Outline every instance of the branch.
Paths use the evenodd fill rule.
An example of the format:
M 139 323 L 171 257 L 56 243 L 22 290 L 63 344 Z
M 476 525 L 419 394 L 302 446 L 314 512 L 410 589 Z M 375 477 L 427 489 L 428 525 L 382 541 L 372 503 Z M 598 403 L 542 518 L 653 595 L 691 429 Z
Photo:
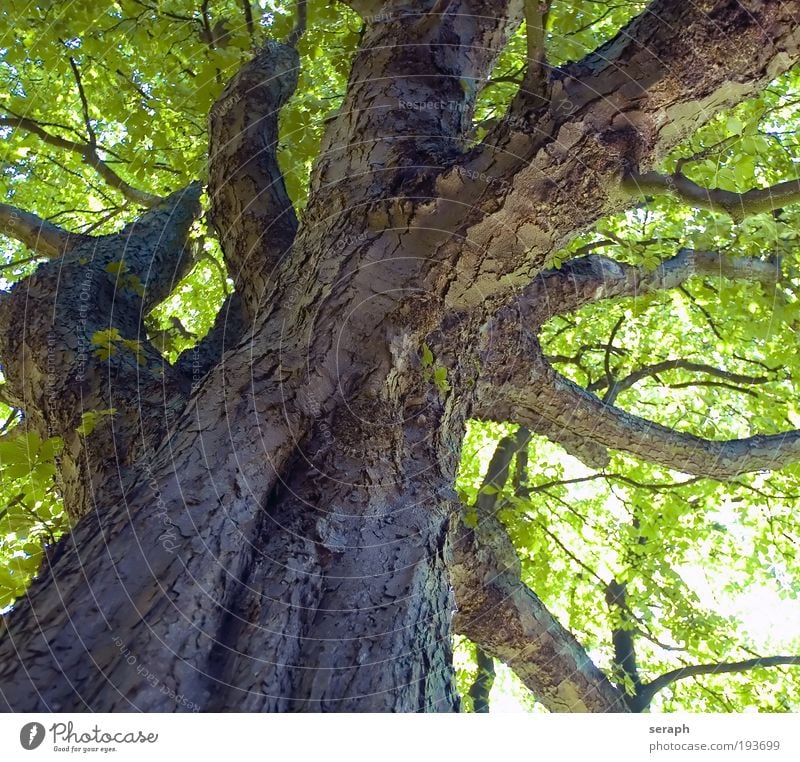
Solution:
M 642 711 L 647 708 L 656 694 L 674 682 L 690 677 L 711 674 L 739 673 L 759 668 L 765 668 L 777 666 L 785 666 L 800 665 L 800 656 L 773 656 L 755 658 L 737 662 L 694 665 L 679 668 L 666 673 L 645 684 L 637 694 L 637 710 Z
M 727 481 L 747 472 L 778 470 L 800 460 L 800 431 L 792 430 L 784 433 L 724 441 L 709 440 L 644 419 L 605 403 L 589 392 L 558 373 L 541 356 L 525 364 L 526 370 L 518 375 L 523 376 L 499 387 L 494 380 L 495 395 L 505 398 L 512 414 L 507 418 L 534 427 L 532 422 L 544 416 L 555 426 L 607 448 L 623 451 L 643 460 L 656 463 L 682 473 Z
M 0 233 L 20 241 L 36 254 L 42 257 L 52 258 L 58 256 L 87 238 L 87 236 L 72 233 L 31 213 L 6 204 L 0 204 Z
M 45 130 L 41 124 L 31 119 L 11 114 L 11 116 L 5 117 L 0 117 L 0 127 L 21 128 L 36 135 L 44 142 L 54 147 L 65 149 L 77 153 L 82 154 L 85 148 L 85 144 L 55 135 Z
M 552 316 L 598 300 L 639 294 L 680 285 L 693 274 L 716 274 L 774 283 L 777 272 L 776 263 L 744 258 L 728 258 L 718 252 L 683 250 L 651 272 L 592 254 L 569 262 L 561 269 L 545 271 L 532 282 L 513 307 L 504 307 L 496 313 L 484 335 L 493 337 L 487 346 L 474 405 L 477 417 L 515 421 L 557 441 L 588 443 L 595 447 L 619 450 L 687 474 L 725 480 L 747 472 L 780 469 L 800 459 L 800 430 L 727 441 L 708 440 L 649 421 L 614 407 L 558 373 L 543 354 L 535 334 L 544 322 Z M 607 464 L 607 456 L 601 456 L 597 468 Z
M 137 189 L 125 181 L 100 158 L 96 150 L 87 146 L 83 154 L 83 161 L 94 169 L 106 183 L 120 192 L 126 199 L 143 207 L 147 207 L 160 203 L 162 197 Z
M 718 251 L 696 250 L 683 248 L 673 257 L 662 262 L 653 270 L 625 264 L 601 255 L 590 255 L 570 260 L 559 269 L 546 270 L 539 275 L 523 293 L 521 300 L 534 313 L 531 317 L 537 327 L 552 317 L 576 310 L 584 305 L 607 299 L 638 296 L 678 287 L 694 276 L 724 277 L 733 280 L 746 280 L 760 283 L 766 286 L 773 286 L 778 282 L 781 263 L 777 260 L 765 260 L 748 257 L 732 257 Z
M 147 457 L 161 444 L 174 416 L 185 407 L 188 381 L 166 365 L 154 346 L 142 334 L 142 316 L 171 292 L 174 283 L 192 264 L 185 239 L 200 210 L 200 183 L 194 183 L 152 207 L 120 231 L 109 235 L 78 237 L 61 258 L 44 263 L 5 293 L 0 318 L 0 354 L 3 358 L 4 392 L 26 411 L 26 420 L 42 436 L 59 436 L 65 441 L 55 482 L 70 519 L 77 519 L 95 505 L 99 488 L 119 501 L 122 482 L 136 460 Z M 107 411 L 107 423 L 85 431 L 81 426 L 84 411 Z M 93 350 L 93 338 L 99 331 L 111 336 L 105 354 Z M 42 318 L 36 322 L 29 319 L 31 295 L 35 296 Z M 31 374 L 30 367 L 43 367 L 49 364 L 48 374 Z M 77 351 L 53 353 L 53 346 L 75 347 Z
M 564 88 L 564 95 L 579 109 L 584 102 L 595 102 L 598 97 L 613 99 L 620 96 L 633 108 L 623 116 L 622 123 L 640 130 L 643 163 L 653 165 L 669 150 L 721 110 L 757 94 L 771 81 L 800 60 L 800 30 L 797 25 L 800 5 L 797 1 L 759 3 L 751 10 L 739 3 L 721 5 L 717 0 L 699 0 L 687 6 L 668 0 L 653 0 L 646 9 L 613 38 L 579 62 L 568 64 L 557 75 Z
M 12 114 L 8 117 L 0 117 L 0 126 L 4 126 L 23 129 L 36 135 L 44 142 L 52 146 L 70 151 L 81 156 L 84 163 L 91 167 L 112 187 L 116 189 L 128 200 L 145 207 L 149 207 L 161 201 L 161 197 L 140 190 L 132 186 L 124 180 L 101 159 L 94 145 L 73 141 L 50 133 L 34 120 Z
M 728 214 L 737 222 L 749 216 L 778 209 L 800 201 L 800 179 L 788 180 L 766 188 L 753 188 L 741 194 L 717 188 L 709 189 L 701 186 L 679 172 L 671 175 L 650 172 L 639 174 L 634 172 L 628 175 L 622 183 L 622 188 L 635 197 L 654 195 L 670 195 L 695 207 Z
M 534 96 L 544 98 L 547 87 L 548 77 L 546 66 L 545 48 L 546 28 L 551 4 L 549 0 L 525 0 L 524 8 L 526 29 L 527 65 L 521 87 L 526 97 Z
M 561 446 L 568 454 L 577 459 L 589 468 L 600 470 L 608 466 L 610 462 L 610 457 L 605 447 L 561 427 L 543 416 L 537 416 L 531 413 L 526 415 L 524 423 L 533 432 Z M 472 417 L 477 420 L 504 423 L 511 421 L 521 422 L 514 418 L 515 411 L 506 405 L 478 399 L 472 412 Z
M 520 498 L 524 498 L 528 497 L 531 491 L 528 482 L 528 468 L 529 448 L 532 437 L 532 432 L 525 427 L 520 426 L 517 431 L 517 450 L 512 481 L 515 495 Z
M 76 83 L 81 103 L 84 121 L 88 137 L 88 146 L 95 149 L 97 145 L 96 135 L 90 119 L 88 101 L 83 86 L 80 70 L 74 59 L 70 55 L 69 61 Z
M 210 0 L 203 0 L 201 7 L 201 20 L 207 43 L 213 50 L 215 47 L 215 37 L 214 32 L 211 26 L 209 15 L 209 8 Z
M 295 48 L 307 29 L 307 0 L 296 0 L 295 6 L 296 12 L 295 26 L 286 39 L 285 44 L 290 47 Z
M 493 531 L 494 538 L 486 543 L 483 524 L 479 528 L 469 529 L 461 525 L 456 531 L 453 543 L 453 560 L 450 566 L 458 609 L 454 621 L 455 630 L 477 643 L 488 653 L 508 664 L 539 701 L 552 712 L 595 712 L 626 711 L 622 696 L 593 663 L 573 635 L 558 622 L 534 593 L 521 582 L 518 571 L 514 571 L 498 560 L 503 552 L 495 543 L 500 531 Z M 514 551 L 506 535 L 507 552 Z
M 548 105 L 521 92 L 501 122 L 472 153 L 438 180 L 443 208 L 462 203 L 466 215 L 459 232 L 468 245 L 452 241 L 436 256 L 449 267 L 447 305 L 467 308 L 522 287 L 576 233 L 602 217 L 632 206 L 633 200 L 619 185 L 633 171 L 647 173 L 673 148 L 720 111 L 757 94 L 770 81 L 800 61 L 800 0 L 758 3 L 758 12 L 748 13 L 741 4 L 702 0 L 687 5 L 668 0 L 654 0 L 647 9 L 592 55 L 551 72 Z
M 226 264 L 241 297 L 245 316 L 252 321 L 266 292 L 273 268 L 294 242 L 298 223 L 277 159 L 279 111 L 296 89 L 299 66 L 298 54 L 292 47 L 269 40 L 256 56 L 241 68 L 228 84 L 210 111 L 209 194 L 211 205 L 209 218 L 218 233 Z
M 586 390 L 593 392 L 608 389 L 602 400 L 608 404 L 613 404 L 619 394 L 645 378 L 658 376 L 660 373 L 675 369 L 708 374 L 737 384 L 761 384 L 768 383 L 770 379 L 763 376 L 752 376 L 731 372 L 702 363 L 698 363 L 682 359 L 672 359 L 645 366 L 618 380 L 603 378 L 589 385 Z
M 242 7 L 245 19 L 246 27 L 252 42 L 255 40 L 255 31 L 251 5 L 249 0 L 242 0 Z
M 469 694 L 473 703 L 473 709 L 475 713 L 489 713 L 489 697 L 495 678 L 495 674 L 494 659 L 478 646 L 476 648 L 477 675 L 469 690 Z
M 456 631 L 478 644 L 486 653 L 508 664 L 543 705 L 553 712 L 595 712 L 626 711 L 623 697 L 594 664 L 572 634 L 561 626 L 536 595 L 521 582 L 518 556 L 506 531 L 493 512 L 499 492 L 484 493 L 483 489 L 488 486 L 499 488 L 504 485 L 513 455 L 527 439 L 527 432 L 522 431 L 522 441 L 506 438 L 499 443 L 479 494 L 483 500 L 475 509 L 479 512 L 473 528 L 459 521 L 452 535 L 450 568 L 458 609 L 454 621 Z
M 125 251 L 124 261 L 128 274 L 136 276 L 142 284 L 143 290 L 142 300 L 144 312 L 148 312 L 167 297 L 179 280 L 188 273 L 193 264 L 192 252 L 188 242 L 191 227 L 201 214 L 200 197 L 203 189 L 199 182 L 194 182 L 168 196 L 152 206 L 117 234 L 123 240 L 146 239 L 149 245 L 146 250 L 132 246 Z

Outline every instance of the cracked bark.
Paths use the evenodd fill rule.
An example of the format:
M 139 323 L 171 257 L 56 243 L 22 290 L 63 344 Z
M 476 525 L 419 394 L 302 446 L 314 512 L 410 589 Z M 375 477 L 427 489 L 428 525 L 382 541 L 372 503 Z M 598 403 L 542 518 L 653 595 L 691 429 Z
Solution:
M 338 192 L 330 189 L 309 204 L 307 226 L 270 276 L 270 291 L 239 351 L 230 354 L 205 377 L 153 457 L 126 486 L 123 500 L 90 514 L 78 524 L 50 576 L 37 584 L 12 618 L 3 642 L 3 701 L 9 707 L 186 710 L 176 693 L 201 708 L 453 710 L 457 705 L 447 643 L 451 605 L 442 549 L 447 518 L 447 488 L 453 482 L 466 405 L 440 401 L 437 390 L 409 370 L 418 365 L 418 344 L 408 326 L 413 313 L 400 305 L 404 290 L 415 283 L 420 263 L 393 256 L 400 234 L 375 229 L 398 201 L 385 202 L 383 186 L 354 191 L 348 212 L 332 222 Z M 303 532 L 263 532 L 285 518 L 293 495 L 275 489 L 279 480 L 301 496 L 313 483 L 309 473 L 326 482 L 323 505 L 341 525 L 317 531 L 319 497 L 310 496 L 289 513 Z M 461 56 L 488 69 L 496 46 L 474 51 L 456 42 L 424 65 L 447 83 Z M 347 118 L 332 129 L 349 142 L 375 139 L 391 126 L 387 115 L 348 134 Z M 402 47 L 388 45 L 383 56 L 367 57 L 368 69 L 403 71 Z M 121 660 L 115 638 L 159 676 L 158 685 L 150 684 Z M 381 570 L 392 557 L 383 590 L 364 588 L 362 569 Z M 398 164 L 384 175 L 397 188 L 416 184 Z M 370 470 L 361 444 L 372 442 L 375 453 L 395 453 Z M 253 232 L 230 225 L 224 253 L 248 250 L 230 237 Z M 417 135 L 419 112 L 409 112 L 400 132 Z M 335 336 L 329 331 L 359 304 L 358 317 Z M 343 629 L 352 635 L 338 650 L 331 649 L 332 635 Z M 489 26 L 500 41 L 507 22 L 487 16 Z M 275 591 L 275 563 L 287 574 L 283 591 Z M 363 87 L 389 87 L 390 80 L 374 76 Z M 407 425 L 400 443 L 394 440 L 408 414 L 420 422 Z M 445 143 L 463 124 L 443 124 Z M 419 149 L 411 139 L 403 149 L 410 157 Z M 355 459 L 341 441 L 359 444 Z M 399 219 L 407 228 L 411 209 L 402 209 Z M 372 343 L 377 352 L 366 357 L 360 347 Z M 414 97 L 415 79 L 407 79 L 408 99 Z M 347 236 L 351 230 L 375 232 L 375 236 Z M 263 664 L 271 646 L 276 648 L 274 662 Z M 389 347 L 376 342 L 376 336 L 391 337 Z M 378 678 L 384 689 L 366 691 Z M 113 574 L 101 573 L 110 561 Z
M 515 420 L 563 445 L 566 450 L 596 469 L 608 464 L 606 449 L 616 449 L 688 474 L 726 480 L 747 472 L 779 469 L 796 461 L 800 452 L 800 432 L 795 430 L 728 441 L 709 440 L 670 428 L 628 413 L 589 392 L 557 372 L 544 356 L 536 334 L 544 323 L 552 317 L 598 301 L 677 287 L 696 273 L 758 281 L 768 286 L 776 284 L 780 263 L 746 258 L 730 258 L 713 251 L 683 250 L 650 271 L 594 255 L 574 259 L 560 269 L 541 272 L 521 295 L 514 306 L 501 308 L 485 329 L 482 369 L 475 415 L 488 420 Z
M 431 213 L 432 225 L 440 218 L 450 228 L 457 208 L 470 210 L 459 216 L 456 232 L 468 245 L 451 242 L 437 255 L 446 264 L 434 282 L 446 284 L 446 302 L 454 307 L 474 307 L 493 296 L 524 287 L 577 230 L 584 229 L 603 215 L 629 207 L 635 202 L 621 184 L 630 171 L 647 172 L 675 145 L 719 111 L 749 97 L 800 60 L 800 3 L 760 0 L 734 5 L 705 0 L 688 8 L 668 0 L 657 0 L 597 52 L 551 73 L 549 104 L 521 92 L 508 114 L 475 151 L 438 179 L 437 189 L 442 198 Z
M 93 498 L 102 485 L 118 485 L 132 463 L 158 446 L 171 421 L 184 407 L 187 389 L 183 378 L 172 370 L 148 342 L 142 322 L 144 314 L 167 296 L 173 284 L 185 274 L 192 262 L 185 244 L 189 227 L 199 213 L 199 185 L 177 192 L 119 233 L 100 237 L 68 237 L 68 250 L 61 258 L 45 263 L 3 296 L 0 314 L 0 352 L 4 360 L 7 399 L 26 413 L 26 424 L 45 438 L 57 435 L 65 441 L 59 469 L 59 485 L 69 517 L 75 521 L 91 509 Z M 94 334 L 116 328 L 121 341 L 114 341 L 110 358 L 100 359 Z M 77 432 L 85 412 L 115 410 L 85 436 Z
M 491 549 L 465 527 L 456 527 L 454 549 L 448 548 L 454 481 L 465 418 L 476 408 L 512 415 L 532 400 L 508 396 L 510 376 L 497 385 L 497 373 L 518 348 L 511 338 L 488 351 L 481 331 L 510 287 L 530 283 L 558 245 L 599 215 L 621 206 L 620 175 L 634 157 L 643 168 L 703 117 L 703 109 L 744 97 L 796 60 L 796 27 L 787 24 L 798 3 L 758 3 L 760 27 L 725 5 L 710 23 L 697 9 L 695 51 L 722 63 L 705 68 L 684 60 L 685 44 L 652 14 L 639 22 L 631 45 L 618 42 L 597 58 L 556 76 L 549 113 L 531 114 L 528 128 L 492 135 L 493 143 L 464 156 L 475 92 L 459 80 L 482 81 L 522 13 L 522 4 L 461 0 L 408 18 L 391 2 L 385 18 L 367 22 L 342 109 L 328 126 L 303 222 L 296 230 L 274 159 L 275 115 L 293 85 L 292 52 L 273 43 L 233 82 L 210 116 L 212 212 L 237 290 L 204 347 L 186 356 L 156 384 L 148 374 L 158 358 L 143 342 L 144 367 L 120 351 L 92 404 L 119 407 L 111 433 L 131 439 L 122 457 L 123 478 L 109 473 L 112 437 L 85 455 L 73 435 L 81 389 L 57 388 L 75 405 L 54 417 L 39 379 L 55 357 L 60 385 L 77 376 L 78 339 L 58 332 L 57 353 L 47 353 L 47 334 L 82 317 L 67 312 L 56 326 L 33 302 L 53 303 L 57 268 L 46 265 L 15 289 L 4 318 L 3 359 L 21 357 L 8 382 L 35 425 L 48 426 L 48 415 L 70 443 L 75 475 L 71 512 L 83 515 L 47 574 L 15 609 L 0 643 L 0 707 L 21 710 L 133 710 L 451 711 L 457 708 L 449 650 L 452 604 L 448 578 L 474 581 L 460 592 L 458 619 L 488 652 L 507 661 L 556 710 L 608 711 L 618 706 L 615 690 L 518 578 L 506 538 L 497 530 Z M 90 271 L 100 279 L 90 319 L 132 341 L 142 340 L 141 313 L 165 294 L 182 266 L 180 224 L 155 202 L 152 213 L 166 215 L 167 244 L 154 244 L 145 218 L 119 237 L 62 256 L 73 292 Z M 610 414 L 579 395 L 583 424 L 567 426 L 575 392 L 542 368 L 529 424 L 612 448 L 631 433 L 628 420 L 613 412 L 605 437 L 598 439 L 590 416 Z M 111 303 L 121 285 L 106 278 L 105 261 L 121 243 L 162 270 L 126 308 Z M 419 356 L 425 342 L 448 373 L 449 393 L 427 380 Z M 679 439 L 652 451 L 672 456 L 695 440 Z M 740 24 L 724 53 L 718 25 Z M 669 66 L 643 55 L 634 39 L 645 40 Z M 430 100 L 453 104 L 440 112 L 412 106 Z M 113 396 L 145 385 L 144 400 Z M 403 43 L 411 26 L 417 38 L 413 56 Z M 571 675 L 560 671 L 555 656 L 575 664 Z M 152 679 L 119 657 L 131 653 Z M 557 407 L 542 418 L 539 402 L 551 399 Z M 460 310 L 492 296 L 476 314 Z M 100 482 L 120 489 L 116 495 L 90 486 Z M 575 104 L 569 113 L 557 110 L 567 97 Z M 158 414 L 138 415 L 157 400 Z M 679 10 L 662 2 L 667 20 Z M 73 472 L 61 466 L 66 490 Z M 97 329 L 88 322 L 81 343 Z M 646 94 L 629 83 L 647 81 Z

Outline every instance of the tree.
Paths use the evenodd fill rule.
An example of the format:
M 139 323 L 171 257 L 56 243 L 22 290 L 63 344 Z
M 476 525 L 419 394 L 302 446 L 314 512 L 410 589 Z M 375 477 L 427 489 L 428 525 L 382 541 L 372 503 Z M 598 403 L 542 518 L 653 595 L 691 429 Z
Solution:
M 0 707 L 17 710 L 453 711 L 460 705 L 450 643 L 454 632 L 477 644 L 479 675 L 468 695 L 477 710 L 485 709 L 495 659 L 503 660 L 550 711 L 643 711 L 663 689 L 709 672 L 745 673 L 748 687 L 734 697 L 709 689 L 709 706 L 790 708 L 798 656 L 757 652 L 688 588 L 680 568 L 698 555 L 733 587 L 769 579 L 795 597 L 797 524 L 791 510 L 800 448 L 790 335 L 796 323 L 797 149 L 791 129 L 800 90 L 800 2 L 769 0 L 631 3 L 442 1 L 272 4 L 128 0 L 110 5 L 84 0 L 61 12 L 50 4 L 7 3 L 2 15 L 6 38 L 15 30 L 25 43 L 3 53 L 5 151 L 3 233 L 21 245 L 7 249 L 0 340 L 9 417 L 2 440 L 5 605 L 15 600 L 0 641 Z M 489 439 L 499 443 L 485 474 L 471 454 Z M 756 694 L 759 679 L 781 684 L 770 700 Z

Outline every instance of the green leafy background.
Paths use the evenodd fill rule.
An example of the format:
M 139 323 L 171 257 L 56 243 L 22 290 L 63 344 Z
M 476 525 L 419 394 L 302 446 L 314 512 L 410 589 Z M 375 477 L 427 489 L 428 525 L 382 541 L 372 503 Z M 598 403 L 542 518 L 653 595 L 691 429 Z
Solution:
M 547 441 L 534 438 L 529 465 L 529 497 L 519 498 L 510 487 L 499 496 L 499 512 L 521 555 L 524 579 L 606 670 L 610 669 L 613 616 L 604 603 L 604 585 L 612 578 L 627 582 L 630 607 L 646 636 L 637 638 L 639 664 L 646 679 L 680 665 L 734 660 L 773 653 L 800 653 L 797 499 L 800 494 L 800 466 L 740 477 L 729 483 L 693 479 L 617 453 L 603 473 L 590 470 Z M 603 220 L 574 240 L 554 264 L 586 248 L 629 263 L 651 267 L 683 246 L 780 261 L 782 276 L 777 288 L 701 277 L 674 291 L 592 306 L 548 323 L 541 339 L 560 371 L 585 386 L 665 360 L 681 358 L 762 379 L 754 384 L 725 384 L 717 377 L 676 369 L 646 378 L 621 393 L 616 404 L 660 423 L 711 438 L 740 437 L 798 427 L 798 209 L 789 208 L 739 221 L 660 197 Z M 23 116 L 41 123 L 51 135 L 83 143 L 88 135 L 74 69 L 79 72 L 101 157 L 126 181 L 140 189 L 162 195 L 206 174 L 206 114 L 227 80 L 267 36 L 282 38 L 294 24 L 291 3 L 252 2 L 255 28 L 248 31 L 240 2 L 209 1 L 204 19 L 200 3 L 185 0 L 51 3 L 5 0 L 0 11 L 0 117 Z M 684 173 L 701 185 L 739 191 L 797 177 L 800 74 L 792 72 L 775 81 L 758 97 L 714 118 L 664 161 L 663 171 L 673 171 L 680 158 Z M 22 595 L 55 540 L 68 529 L 53 479 L 61 442 L 26 433 L 20 412 L 0 403 L 0 610 Z M 0 126 L 0 182 L 6 202 L 34 212 L 74 231 L 114 232 L 140 212 L 72 152 L 50 145 L 23 129 Z M 309 3 L 309 28 L 300 45 L 303 69 L 296 94 L 281 115 L 280 159 L 291 197 L 302 211 L 308 177 L 326 121 L 340 105 L 362 22 L 346 6 L 315 0 Z M 796 711 L 800 706 L 800 669 L 772 668 L 739 675 L 708 676 L 677 683 L 657 696 L 654 709 L 705 711 Z M 163 349 L 170 359 L 206 333 L 231 286 L 217 246 L 203 218 L 193 232 L 197 264 L 170 296 L 147 317 L 153 336 L 179 318 L 188 335 L 172 336 Z M 581 56 L 609 37 L 646 3 L 555 2 L 549 19 L 548 57 L 555 65 Z M 491 81 L 483 84 L 476 119 L 476 140 L 500 116 L 517 88 L 525 63 L 524 27 L 501 54 Z M 458 490 L 466 505 L 473 502 L 495 445 L 513 427 L 472 423 L 465 438 Z M 541 711 L 526 689 L 500 664 L 491 700 L 495 709 Z M 1 238 L 0 287 L 6 290 L 37 266 L 31 252 L 10 239 Z M 456 638 L 458 682 L 465 696 L 475 673 L 474 645 Z M 431 358 L 426 371 L 443 390 L 447 374 Z M 87 411 L 83 424 L 87 436 L 106 411 Z M 207 29 L 215 30 L 216 44 L 209 44 Z

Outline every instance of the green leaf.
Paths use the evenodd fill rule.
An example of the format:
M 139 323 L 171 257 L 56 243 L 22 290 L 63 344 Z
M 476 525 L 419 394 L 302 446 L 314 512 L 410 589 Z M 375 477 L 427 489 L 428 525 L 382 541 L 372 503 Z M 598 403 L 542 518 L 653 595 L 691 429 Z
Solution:
M 108 408 L 108 409 L 93 411 L 87 411 L 82 414 L 80 426 L 76 427 L 76 432 L 83 436 L 89 436 L 95 429 L 99 422 L 108 417 L 113 416 L 117 412 L 116 408 Z

